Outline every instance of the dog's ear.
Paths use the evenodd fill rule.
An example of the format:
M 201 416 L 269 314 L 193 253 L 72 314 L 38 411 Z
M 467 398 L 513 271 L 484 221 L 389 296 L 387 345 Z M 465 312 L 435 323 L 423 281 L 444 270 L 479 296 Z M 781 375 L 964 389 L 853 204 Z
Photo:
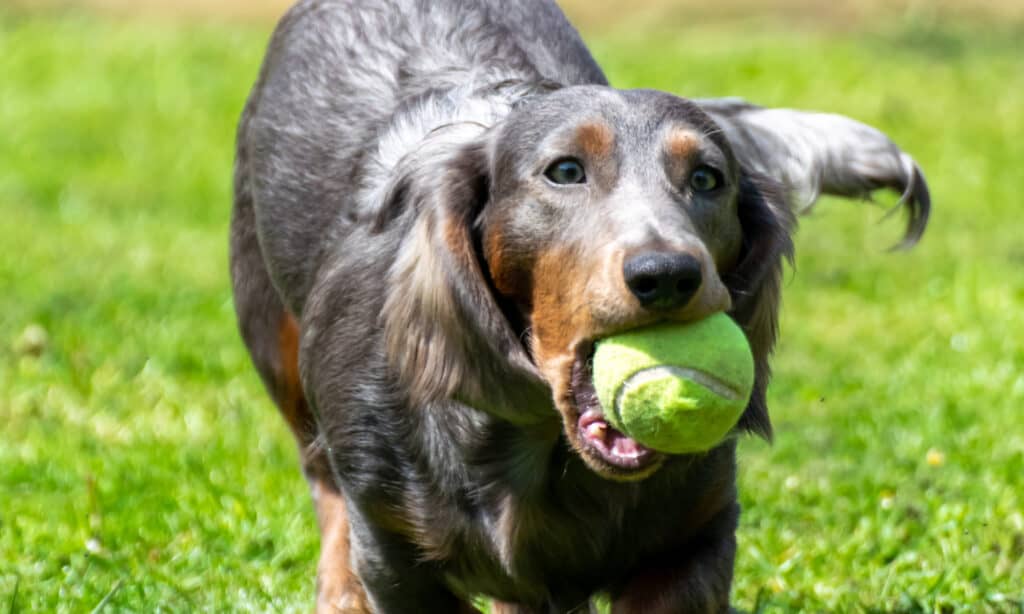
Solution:
M 756 361 L 756 381 L 752 398 L 740 422 L 741 427 L 770 438 L 771 429 L 765 397 L 770 372 L 768 362 L 776 338 L 783 260 L 792 258 L 791 232 L 794 226 L 794 214 L 808 211 L 822 194 L 866 198 L 876 189 L 889 188 L 901 192 L 899 203 L 907 212 L 906 234 L 897 248 L 908 248 L 918 242 L 926 227 L 930 211 L 930 196 L 922 172 L 915 162 L 880 131 L 840 115 L 758 107 L 734 98 L 696 101 L 722 129 L 742 169 L 739 211 L 745 241 L 739 263 L 725 278 L 733 298 L 733 316 L 747 332 Z
M 777 335 L 784 260 L 792 263 L 793 249 L 791 234 L 795 225 L 794 216 L 781 184 L 755 172 L 742 170 L 738 200 L 738 212 L 742 228 L 743 242 L 737 265 L 722 278 L 730 292 L 733 306 L 730 314 L 746 332 L 755 360 L 755 384 L 750 401 L 739 423 L 740 428 L 753 432 L 770 440 L 772 433 L 766 398 L 767 386 L 771 375 L 769 361 Z
M 782 182 L 798 214 L 808 211 L 822 193 L 848 197 L 867 198 L 874 189 L 889 188 L 901 193 L 899 204 L 906 210 L 908 219 L 904 238 L 897 248 L 911 247 L 920 239 L 926 227 L 930 211 L 930 198 L 925 178 L 915 161 L 878 130 L 840 115 L 758 107 L 737 99 L 713 99 L 696 101 L 722 128 L 741 166 Z
M 446 399 L 460 400 L 515 421 L 529 421 L 531 408 L 550 406 L 550 396 L 519 339 L 497 303 L 480 258 L 473 228 L 490 192 L 487 134 L 471 139 L 446 137 L 424 146 L 398 164 L 380 215 L 396 217 L 391 221 L 402 237 L 396 258 L 389 272 L 388 292 L 382 315 L 389 359 L 413 406 Z

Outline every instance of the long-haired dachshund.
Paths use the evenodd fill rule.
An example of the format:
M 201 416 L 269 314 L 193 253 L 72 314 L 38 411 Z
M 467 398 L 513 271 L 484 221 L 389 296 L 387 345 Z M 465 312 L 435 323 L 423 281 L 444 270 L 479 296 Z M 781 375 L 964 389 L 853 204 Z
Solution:
M 258 370 L 298 440 L 322 535 L 317 609 L 384 613 L 469 611 L 475 595 L 494 599 L 493 612 L 588 612 L 595 594 L 606 594 L 615 613 L 719 612 L 728 609 L 739 510 L 735 486 L 735 436 L 702 455 L 668 455 L 649 450 L 606 424 L 594 398 L 588 363 L 595 339 L 664 320 L 691 321 L 724 311 L 742 326 L 756 357 L 757 384 L 735 432 L 771 436 L 765 394 L 776 331 L 782 264 L 792 251 L 793 216 L 823 193 L 861 197 L 882 186 L 900 191 L 909 220 L 904 244 L 913 244 L 925 229 L 929 208 L 927 187 L 914 161 L 878 131 L 841 116 L 759 108 L 736 100 L 688 100 L 657 91 L 612 89 L 575 31 L 551 0 L 307 0 L 292 8 L 278 26 L 239 127 L 230 266 L 241 330 Z M 579 428 L 583 415 L 606 428 Z

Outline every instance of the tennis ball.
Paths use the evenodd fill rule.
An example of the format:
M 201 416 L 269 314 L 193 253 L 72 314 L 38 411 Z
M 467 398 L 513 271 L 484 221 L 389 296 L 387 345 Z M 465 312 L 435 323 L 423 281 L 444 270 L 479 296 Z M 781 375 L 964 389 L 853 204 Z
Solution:
M 734 426 L 748 403 L 754 382 L 753 358 L 745 334 L 727 315 L 721 313 L 687 324 L 671 323 L 636 329 L 597 342 L 593 360 L 593 380 L 596 393 L 609 424 L 650 449 L 671 453 L 691 453 L 707 450 L 721 441 Z

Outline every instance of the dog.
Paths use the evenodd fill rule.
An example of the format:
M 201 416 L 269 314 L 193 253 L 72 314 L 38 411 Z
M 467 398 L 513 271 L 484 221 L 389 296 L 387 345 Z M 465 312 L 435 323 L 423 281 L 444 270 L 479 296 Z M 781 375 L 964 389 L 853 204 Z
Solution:
M 903 248 L 919 240 L 931 210 L 928 189 L 918 165 L 879 131 L 842 116 L 758 107 L 735 99 L 689 100 L 658 91 L 613 89 L 571 25 L 551 0 L 377 0 L 302 0 L 279 23 L 239 123 L 230 244 L 233 288 L 240 329 L 258 371 L 297 440 L 323 538 L 317 576 L 317 610 L 352 612 L 469 612 L 479 597 L 493 600 L 492 612 L 592 612 L 594 595 L 604 595 L 615 613 L 727 612 L 739 514 L 735 482 L 736 434 L 772 435 L 765 398 L 784 261 L 791 256 L 794 219 L 823 193 L 860 198 L 881 187 L 897 190 L 908 219 Z M 596 339 L 661 321 L 691 322 L 724 311 L 744 329 L 755 357 L 757 385 L 733 434 L 703 454 L 671 455 L 649 450 L 607 424 L 593 393 L 588 361 Z

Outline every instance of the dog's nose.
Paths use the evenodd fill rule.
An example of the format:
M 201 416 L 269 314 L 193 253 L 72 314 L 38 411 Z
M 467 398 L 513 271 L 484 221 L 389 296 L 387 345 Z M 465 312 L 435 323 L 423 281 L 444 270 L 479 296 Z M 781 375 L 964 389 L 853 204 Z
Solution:
M 624 278 L 627 286 L 644 308 L 658 310 L 669 310 L 678 308 L 687 304 L 701 286 L 702 280 L 701 264 L 693 255 L 679 252 L 645 252 L 627 258 L 623 267 Z

